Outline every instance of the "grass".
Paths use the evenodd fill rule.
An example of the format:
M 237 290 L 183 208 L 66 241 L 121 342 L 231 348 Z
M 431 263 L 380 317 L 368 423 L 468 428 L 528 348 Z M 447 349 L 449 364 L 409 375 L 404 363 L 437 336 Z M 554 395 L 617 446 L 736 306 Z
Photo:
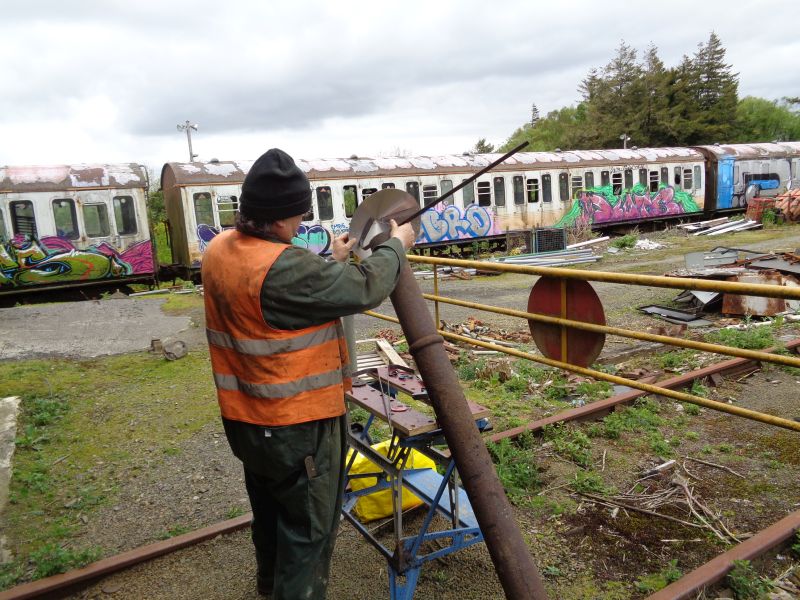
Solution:
M 665 568 L 657 573 L 644 575 L 638 578 L 636 582 L 636 589 L 641 592 L 648 593 L 653 593 L 662 589 L 671 583 L 680 579 L 683 575 L 682 571 L 677 566 L 677 560 L 671 560 Z
M 576 427 L 560 425 L 548 426 L 543 428 L 544 439 L 552 443 L 553 447 L 557 454 L 581 467 L 586 467 L 590 466 L 592 461 L 591 444 L 590 438 L 582 431 Z
M 141 460 L 154 460 L 211 422 L 217 422 L 218 411 L 207 352 L 192 352 L 179 361 L 169 361 L 144 353 L 77 361 L 58 360 L 0 363 L 0 381 L 4 381 L 4 394 L 21 396 L 14 470 L 9 492 L 9 503 L 4 512 L 4 533 L 13 544 L 11 549 L 18 558 L 17 567 L 4 568 L 4 581 L 35 577 L 56 567 L 38 566 L 38 562 L 71 565 L 91 557 L 82 550 L 70 547 L 69 538 L 81 527 L 80 515 L 112 501 L 129 471 L 141 467 Z M 141 447 L 149 450 L 142 459 Z
M 687 348 L 682 350 L 677 350 L 664 353 L 658 356 L 657 361 L 658 366 L 662 369 L 672 371 L 680 369 L 684 369 L 691 370 L 696 368 L 699 364 L 695 352 Z
M 621 249 L 631 248 L 635 246 L 638 240 L 638 236 L 632 234 L 628 234 L 621 237 L 615 239 L 610 242 L 610 246 Z
M 762 349 L 776 345 L 775 329 L 781 325 L 777 321 L 772 325 L 753 326 L 752 324 L 747 323 L 745 328 L 741 329 L 721 329 L 706 336 L 706 340 L 725 345 L 745 349 Z

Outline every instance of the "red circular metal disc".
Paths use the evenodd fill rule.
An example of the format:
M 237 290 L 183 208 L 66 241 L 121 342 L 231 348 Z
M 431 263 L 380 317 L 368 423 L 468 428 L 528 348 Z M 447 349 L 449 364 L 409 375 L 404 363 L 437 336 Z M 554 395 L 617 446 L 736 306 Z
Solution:
M 527 312 L 602 325 L 606 324 L 602 303 L 591 285 L 585 281 L 542 277 L 534 284 L 529 297 Z M 538 349 L 548 358 L 584 367 L 591 365 L 602 351 L 605 339 L 605 334 L 529 320 L 530 330 Z M 565 306 L 562 312 L 562 295 L 565 301 Z

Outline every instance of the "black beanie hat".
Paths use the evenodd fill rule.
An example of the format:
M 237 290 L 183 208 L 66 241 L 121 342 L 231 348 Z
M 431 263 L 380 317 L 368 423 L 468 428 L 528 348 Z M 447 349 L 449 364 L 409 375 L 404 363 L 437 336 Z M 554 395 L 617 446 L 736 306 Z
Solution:
M 283 219 L 306 213 L 311 210 L 311 190 L 309 181 L 306 175 L 295 163 L 291 156 L 279 149 L 273 147 L 255 161 L 245 178 L 242 187 L 239 208 L 243 216 L 271 221 Z

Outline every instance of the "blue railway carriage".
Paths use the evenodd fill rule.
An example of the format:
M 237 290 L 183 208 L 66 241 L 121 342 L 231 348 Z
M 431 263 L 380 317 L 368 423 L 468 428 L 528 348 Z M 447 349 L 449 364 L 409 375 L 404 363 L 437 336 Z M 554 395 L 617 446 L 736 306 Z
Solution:
M 148 225 L 146 201 L 148 178 L 144 168 L 136 164 L 81 165 L 0 167 L 0 295 L 11 295 L 40 290 L 82 286 L 111 286 L 136 282 L 153 282 L 156 268 Z
M 774 196 L 786 190 L 800 186 L 800 142 L 763 143 L 697 146 L 707 161 L 708 192 L 714 202 L 713 207 L 714 212 L 722 212 L 746 208 L 747 201 L 755 196 L 766 197 Z

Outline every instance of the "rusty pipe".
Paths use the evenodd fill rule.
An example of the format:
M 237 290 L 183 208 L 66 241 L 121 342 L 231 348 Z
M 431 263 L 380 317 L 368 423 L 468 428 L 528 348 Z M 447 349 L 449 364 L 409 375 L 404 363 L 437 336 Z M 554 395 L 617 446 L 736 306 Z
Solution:
M 394 291 L 390 297 L 414 359 L 427 388 L 431 403 L 454 459 L 506 597 L 513 600 L 543 600 L 547 598 L 542 579 L 519 529 L 501 483 L 492 465 L 491 459 L 470 412 L 462 389 L 443 346 L 443 338 L 437 333 L 420 290 L 409 265 L 404 265 Z

